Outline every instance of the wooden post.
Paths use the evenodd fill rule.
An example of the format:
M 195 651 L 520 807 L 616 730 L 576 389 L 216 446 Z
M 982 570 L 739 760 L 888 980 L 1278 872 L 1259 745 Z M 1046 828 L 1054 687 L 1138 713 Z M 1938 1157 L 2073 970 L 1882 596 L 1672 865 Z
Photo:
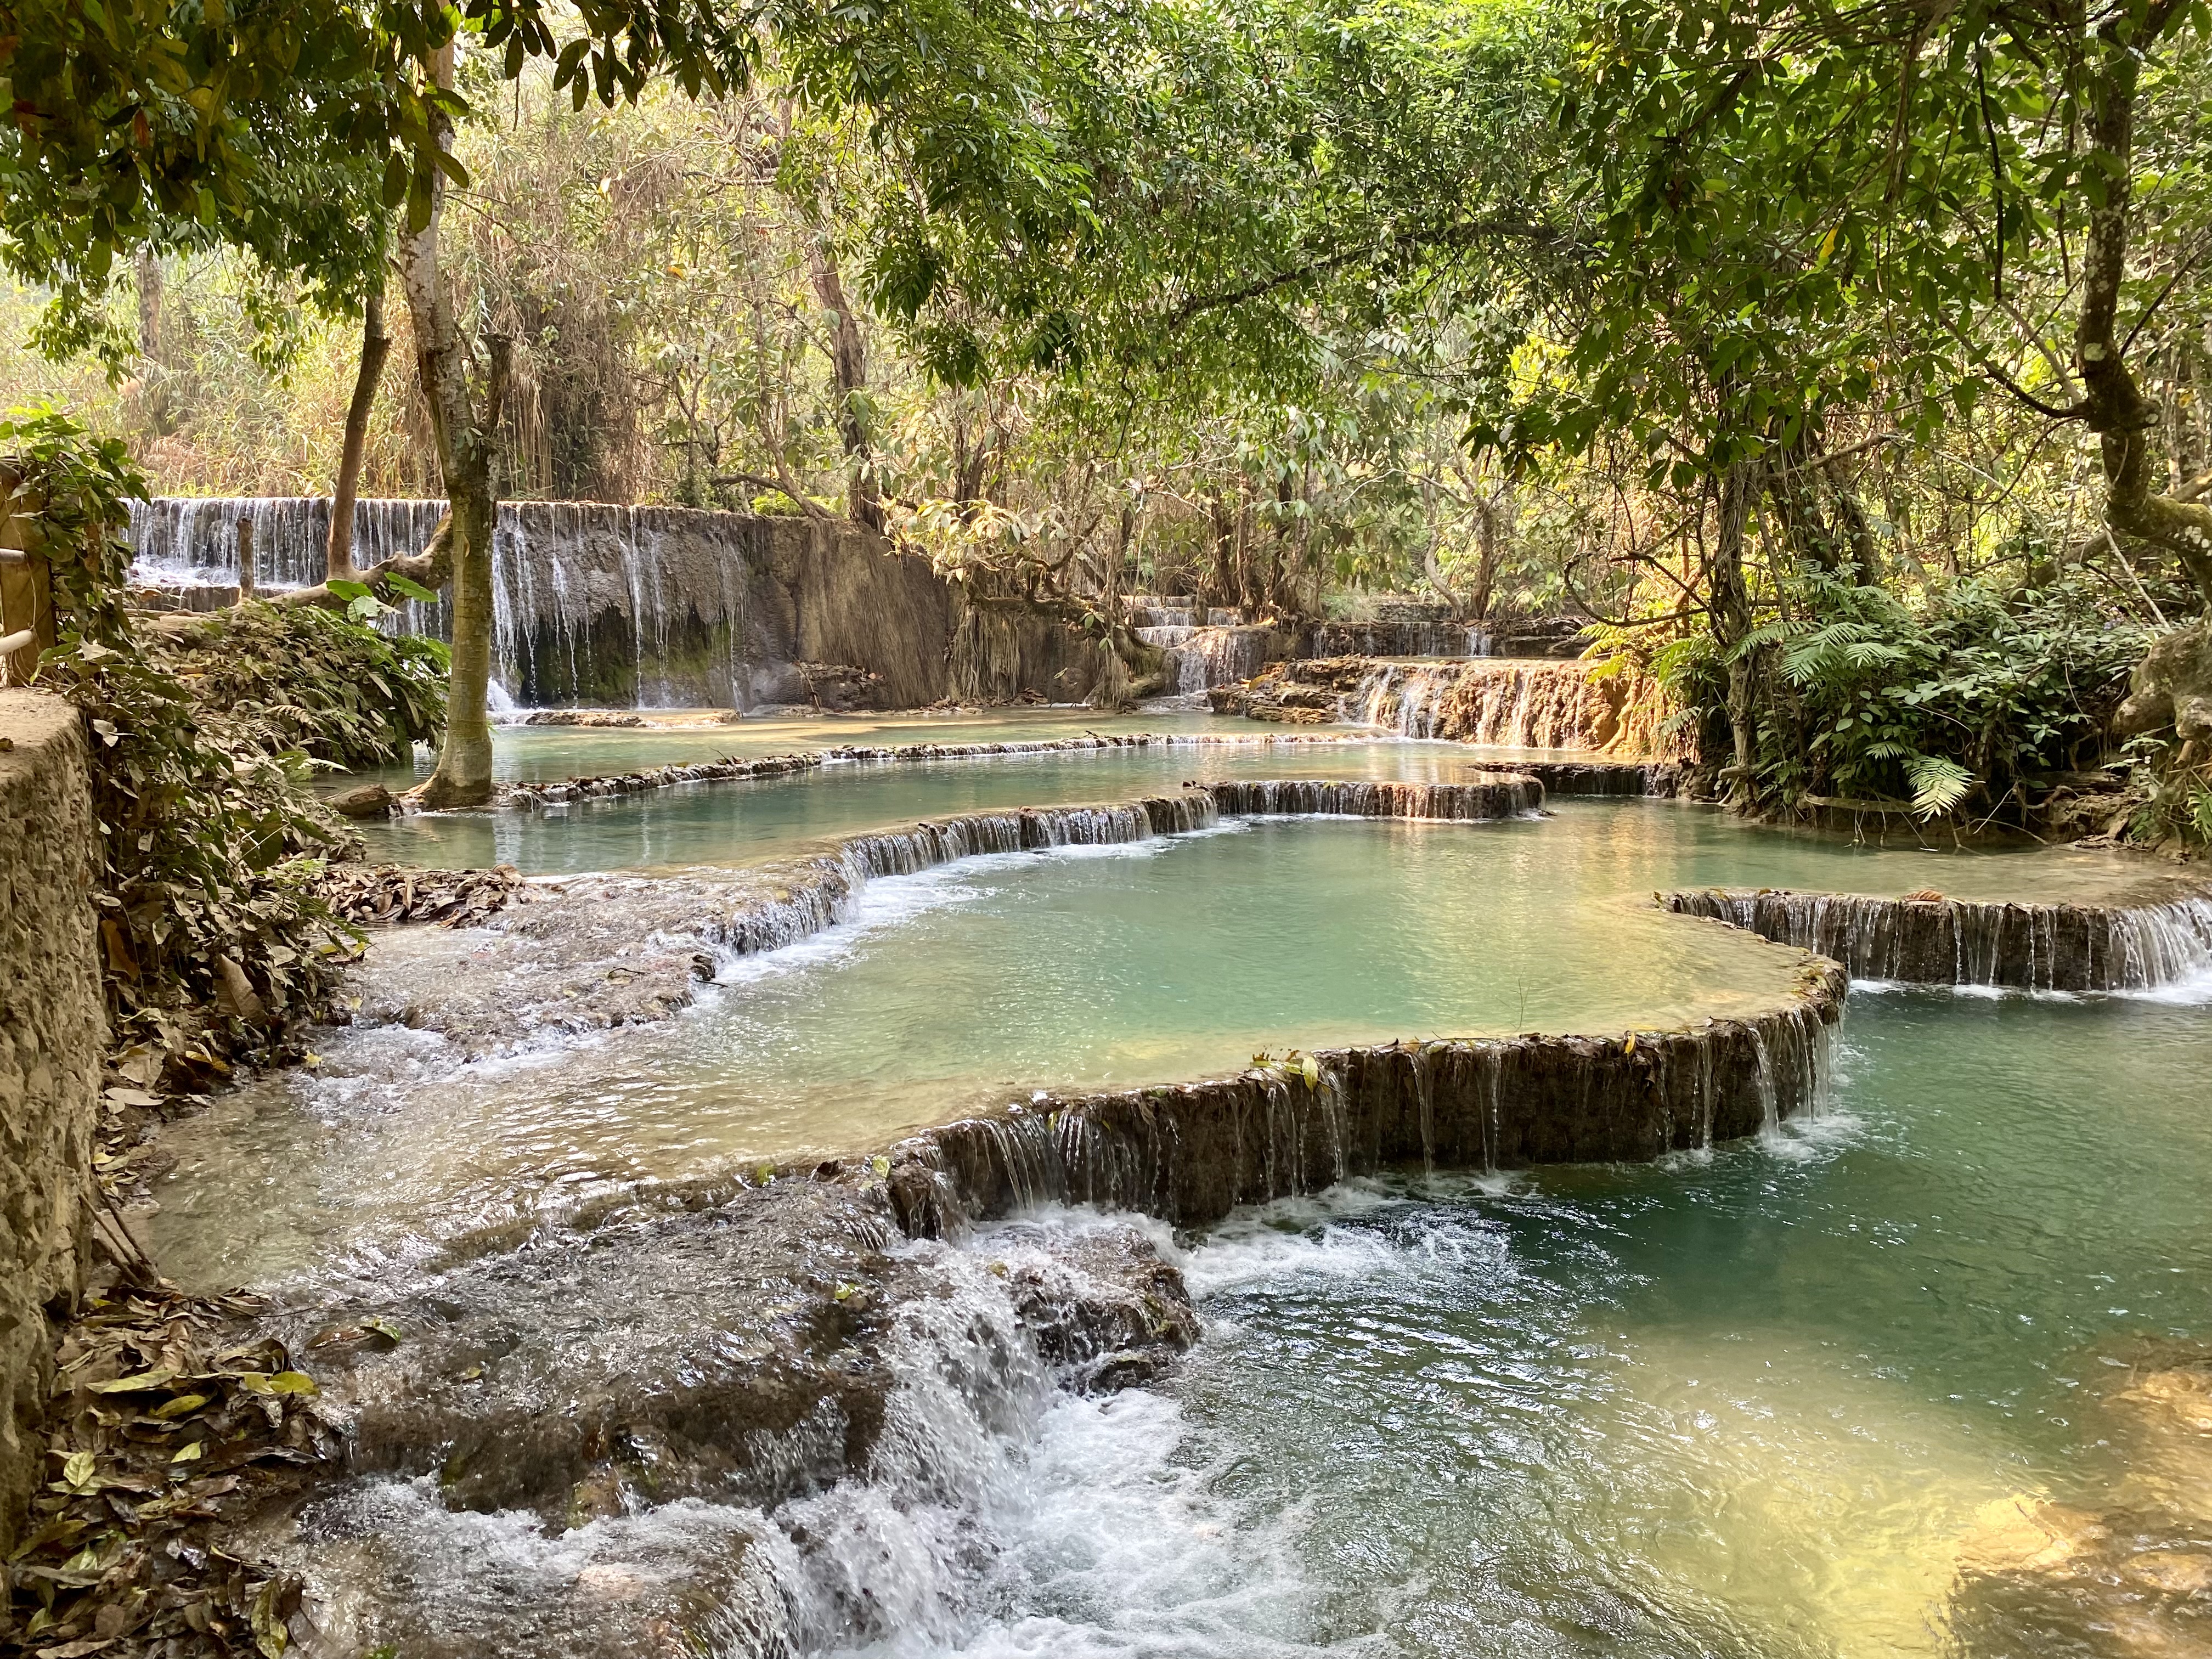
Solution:
M 236 526 L 239 567 L 238 597 L 240 601 L 253 598 L 256 591 L 252 525 L 252 518 L 242 516 L 237 521 Z
M 23 685 L 30 684 L 37 671 L 40 652 L 56 644 L 57 632 L 52 598 L 50 568 L 45 558 L 33 556 L 27 550 L 33 524 L 20 476 L 11 468 L 0 465 L 0 684 Z

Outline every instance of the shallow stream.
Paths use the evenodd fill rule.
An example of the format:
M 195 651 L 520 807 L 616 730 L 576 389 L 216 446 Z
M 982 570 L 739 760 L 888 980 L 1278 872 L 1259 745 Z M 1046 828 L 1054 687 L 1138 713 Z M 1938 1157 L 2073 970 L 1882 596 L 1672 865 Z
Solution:
M 986 1432 L 910 1407 L 957 1477 L 840 1491 L 769 1517 L 799 1646 L 887 1656 L 1660 1656 L 2177 1655 L 2212 1651 L 2212 1456 L 2179 1463 L 2115 1395 L 2212 1341 L 2211 981 L 2134 997 L 2067 998 L 1855 990 L 1830 1103 L 1816 1120 L 1665 1164 L 1357 1184 L 1164 1243 L 1198 1294 L 1207 1339 L 1166 1381 L 1101 1400 L 1041 1393 Z M 848 923 L 790 951 L 726 964 L 709 994 L 673 1018 L 464 1065 L 428 1032 L 330 1033 L 318 1069 L 262 1080 L 171 1133 L 156 1243 L 178 1278 L 313 1287 L 419 1279 L 457 1232 L 615 1191 L 807 1151 L 878 1146 L 900 1127 L 1042 1088 L 1170 1081 L 1236 1069 L 1255 1052 L 1406 1036 L 1674 1025 L 1771 1000 L 1792 953 L 1648 907 L 1655 889 L 1725 884 L 2049 899 L 2096 895 L 2125 874 L 2097 857 L 1950 853 L 1757 830 L 1674 803 L 1556 801 L 1547 819 L 1484 824 L 1261 823 L 1121 849 L 1003 856 L 871 885 Z M 985 805 L 1116 799 L 1217 776 L 1454 776 L 1471 757 L 1449 745 L 1378 744 L 1333 751 L 1141 752 L 824 771 L 504 819 L 414 819 L 390 832 L 392 857 L 559 872 L 744 862 L 832 833 Z M 547 1537 L 520 1517 L 448 1515 L 416 1484 L 380 1482 L 348 1498 L 349 1525 L 460 1561 L 449 1595 L 662 1571 L 743 1519 L 692 1501 Z M 558 732 L 501 736 L 504 769 L 557 776 L 734 752 L 728 739 Z M 2134 1516 L 2130 1566 L 2038 1601 L 2007 1575 L 2051 1540 L 2033 1516 Z M 867 1586 L 868 1619 L 826 1613 L 825 1577 Z M 951 1250 L 989 1298 L 990 1233 Z M 1034 721 L 956 739 L 1059 735 Z M 728 1632 L 715 1652 L 760 1652 Z

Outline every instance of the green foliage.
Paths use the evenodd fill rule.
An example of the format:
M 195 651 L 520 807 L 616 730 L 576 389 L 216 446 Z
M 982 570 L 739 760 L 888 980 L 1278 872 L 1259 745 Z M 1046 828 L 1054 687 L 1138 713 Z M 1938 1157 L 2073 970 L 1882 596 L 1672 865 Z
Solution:
M 313 606 L 278 607 L 253 601 L 222 615 L 217 638 L 165 661 L 201 707 L 259 735 L 258 746 L 276 753 L 293 752 L 347 769 L 405 760 L 416 742 L 436 744 L 444 726 L 448 652 L 441 642 L 412 636 L 390 637 L 357 620 Z
M 2193 755 L 2193 746 L 2177 742 L 2171 733 L 2143 735 L 2130 741 L 2124 752 L 2130 766 L 2129 793 L 2140 802 L 2129 825 L 2129 835 L 2136 841 L 2152 846 L 2172 839 L 2200 848 L 2212 846 L 2212 763 Z
M 118 1042 L 145 1040 L 172 1049 L 185 1042 L 173 1015 L 181 1004 L 227 1002 L 234 1018 L 244 1012 L 226 983 L 226 958 L 274 1014 L 313 1011 L 329 994 L 337 963 L 349 953 L 349 935 L 319 896 L 320 855 L 349 844 L 350 835 L 302 788 L 308 761 L 296 747 L 270 748 L 269 724 L 220 713 L 203 704 L 145 650 L 120 603 L 128 552 L 115 532 L 143 487 L 118 441 L 91 439 L 65 416 L 39 410 L 0 422 L 0 438 L 30 507 L 30 553 L 50 565 L 61 630 L 58 646 L 42 659 L 37 683 L 64 692 L 83 714 L 90 742 L 100 873 L 97 895 L 110 1006 Z
M 1750 659 L 1759 691 L 1757 798 L 1788 810 L 1811 795 L 1909 803 L 1923 819 L 1972 810 L 2017 821 L 2026 815 L 2025 785 L 2098 759 L 2106 720 L 2149 637 L 2142 628 L 2115 617 L 2101 589 L 2077 575 L 2039 589 L 2007 589 L 1991 581 L 1967 580 L 1937 586 L 1916 605 L 1881 587 L 1851 586 L 1815 571 L 1791 583 L 1788 615 L 1759 627 L 1730 653 L 1701 640 L 1663 661 L 1658 672 L 1709 720 L 1723 714 L 1729 661 Z

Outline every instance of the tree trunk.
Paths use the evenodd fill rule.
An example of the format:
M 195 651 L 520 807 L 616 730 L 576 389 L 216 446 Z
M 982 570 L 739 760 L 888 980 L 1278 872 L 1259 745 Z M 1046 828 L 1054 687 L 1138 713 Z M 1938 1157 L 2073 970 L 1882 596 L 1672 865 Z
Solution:
M 1733 742 L 1729 796 L 1732 805 L 1746 809 L 1753 803 L 1755 745 L 1754 663 L 1749 654 L 1734 654 L 1751 629 L 1751 607 L 1742 560 L 1751 492 L 1750 464 L 1739 461 L 1728 466 L 1721 480 L 1719 523 L 1710 583 L 1712 605 L 1711 625 L 1717 641 L 1729 654 L 1727 707 Z
M 1224 605 L 1236 602 L 1236 524 L 1224 495 L 1217 490 L 1209 498 L 1208 510 L 1212 544 L 1212 572 L 1210 584 L 1201 581 L 1196 600 L 1199 613 L 1195 619 L 1199 625 L 1205 625 L 1206 608 L 1218 602 Z
M 326 580 L 354 580 L 353 549 L 357 488 L 364 455 L 367 428 L 374 406 L 380 377 L 392 343 L 383 325 L 383 295 L 380 289 L 370 295 L 365 305 L 362 347 L 356 380 L 346 417 L 326 547 Z
M 2076 328 L 2076 357 L 2086 393 L 2081 412 L 2088 428 L 2099 435 L 2107 487 L 2106 518 L 2112 530 L 2168 549 L 2179 557 L 2202 594 L 2212 601 L 2212 507 L 2175 500 L 2151 490 L 2151 461 L 2158 416 L 2125 364 L 2117 316 L 2126 272 L 2135 104 L 2142 61 L 2184 11 L 2173 0 L 2155 0 L 2133 28 L 2124 10 L 2095 30 L 2089 46 L 2088 115 L 2084 127 L 2092 163 L 2107 181 L 2102 199 L 2090 203 L 2082 264 L 2082 300 Z
M 858 319 L 848 304 L 833 255 L 818 236 L 809 246 L 810 271 L 817 300 L 833 320 L 831 364 L 836 390 L 838 428 L 850 466 L 848 498 L 848 516 L 863 527 L 880 532 L 884 526 L 884 515 L 873 475 L 872 443 L 866 418 L 866 369 L 865 343 Z
M 491 437 L 502 376 L 501 354 L 495 353 L 489 413 L 480 420 L 467 383 L 467 353 L 460 337 L 451 295 L 440 268 L 438 239 L 445 191 L 443 174 L 433 173 L 428 222 L 401 239 L 399 265 L 416 345 L 420 374 L 449 503 L 453 617 L 447 726 L 434 775 L 417 792 L 423 805 L 437 808 L 481 805 L 491 799 L 492 761 L 488 704 L 493 623 L 491 533 L 495 517 Z M 454 51 L 450 43 L 432 55 L 424 66 L 437 86 L 451 88 Z M 451 151 L 453 130 L 447 117 L 434 112 L 434 137 L 441 149 Z
M 1503 541 L 1499 520 L 1503 513 L 1504 490 L 1476 499 L 1478 550 L 1478 562 L 1473 591 L 1467 603 L 1467 611 L 1477 623 L 1486 622 L 1492 604 Z
M 158 364 L 163 359 L 163 276 L 159 260 L 150 248 L 141 248 L 135 259 L 134 282 L 139 324 L 139 349 L 143 356 Z

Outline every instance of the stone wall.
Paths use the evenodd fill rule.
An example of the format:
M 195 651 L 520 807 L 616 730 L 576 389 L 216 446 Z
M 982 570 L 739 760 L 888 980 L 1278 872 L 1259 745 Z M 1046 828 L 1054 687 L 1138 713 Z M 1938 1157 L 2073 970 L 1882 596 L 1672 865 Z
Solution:
M 45 1455 L 37 1428 L 47 1391 L 53 1340 L 47 1316 L 67 1309 L 79 1289 L 83 1267 L 91 1150 L 105 1024 L 89 893 L 94 839 L 82 722 L 70 707 L 40 692 L 0 689 L 0 735 L 11 745 L 0 753 L 0 1210 L 7 1224 L 0 1231 L 0 1547 L 8 1547 Z

